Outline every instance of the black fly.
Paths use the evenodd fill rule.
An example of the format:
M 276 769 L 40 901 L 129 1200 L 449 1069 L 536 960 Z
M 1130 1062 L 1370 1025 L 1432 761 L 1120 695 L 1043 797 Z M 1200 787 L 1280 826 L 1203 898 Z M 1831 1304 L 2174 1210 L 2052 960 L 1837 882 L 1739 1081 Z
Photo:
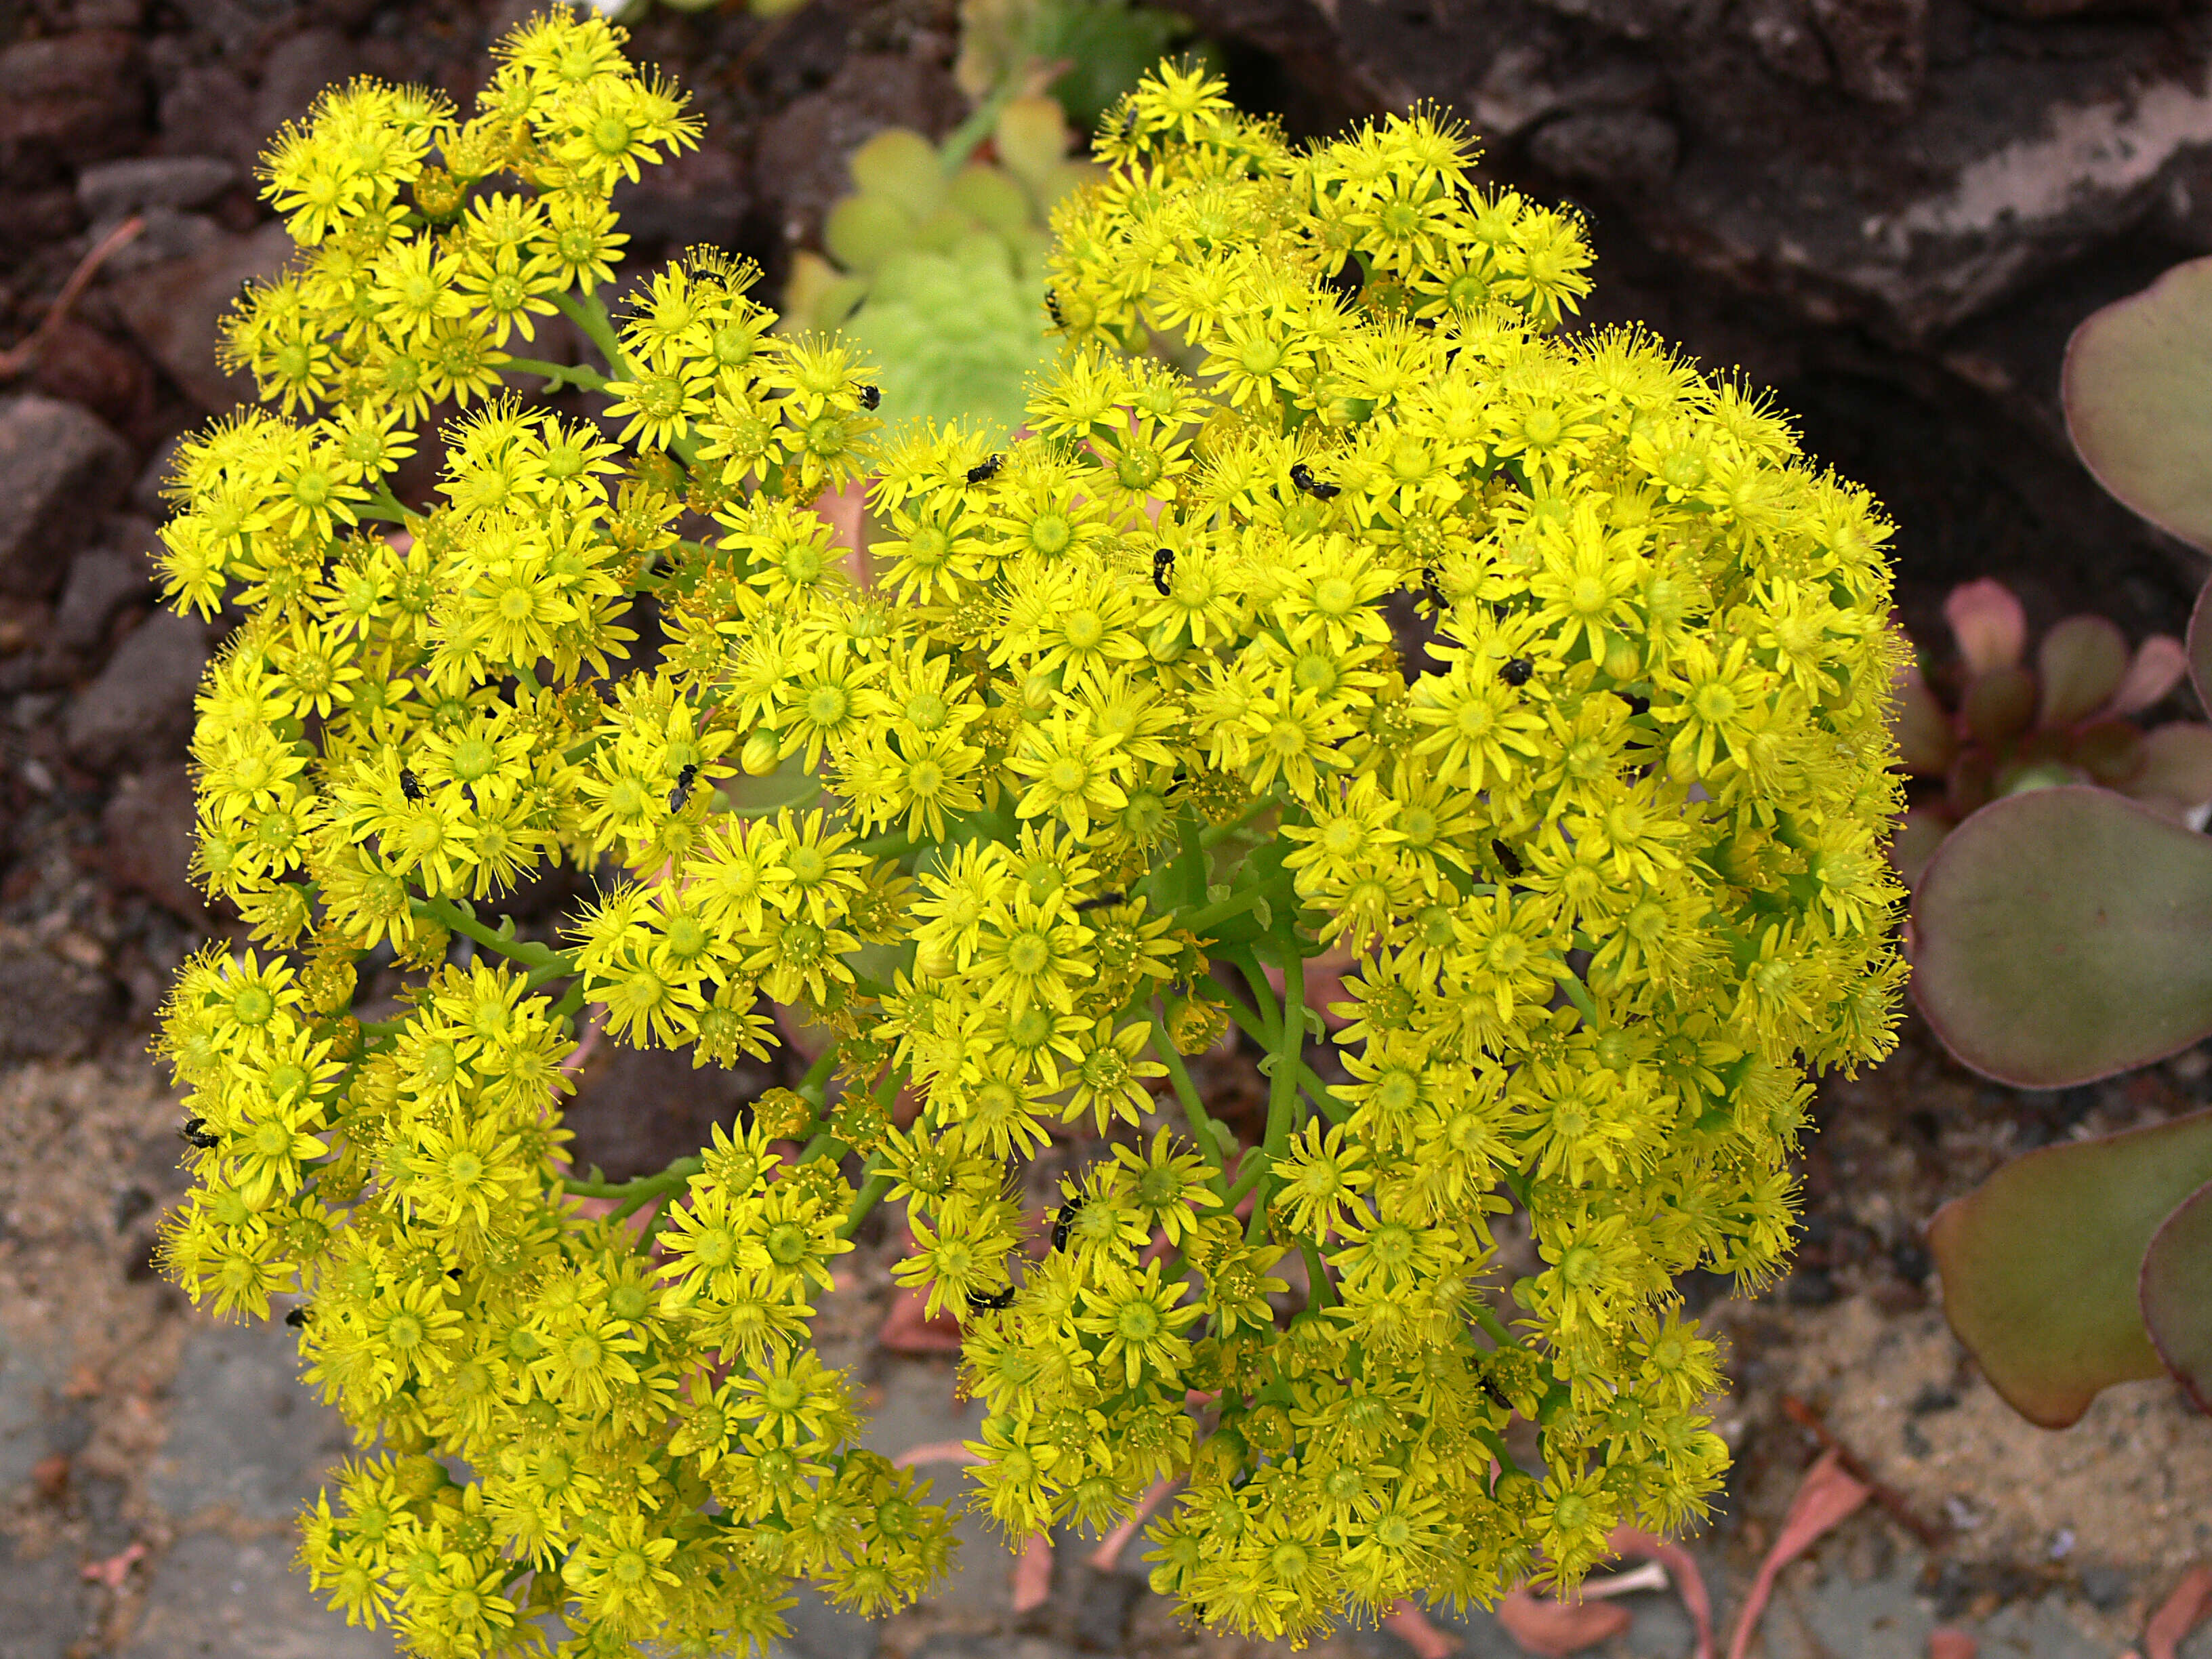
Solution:
M 1152 578 L 1157 592 L 1164 597 L 1170 593 L 1170 582 L 1175 565 L 1175 551 L 1170 548 L 1164 546 L 1156 550 L 1152 556 Z
M 310 1322 L 310 1313 L 308 1305 L 301 1305 L 290 1310 L 286 1315 L 283 1322 L 289 1328 L 300 1328 L 306 1327 Z
M 859 400 L 862 410 L 872 411 L 879 406 L 881 396 L 879 388 L 872 385 L 863 385 L 859 389 Z
M 1316 480 L 1304 463 L 1294 463 L 1290 469 L 1290 478 L 1296 488 L 1319 501 L 1327 501 L 1340 494 L 1340 487 Z
M 1052 1231 L 1052 1249 L 1056 1251 L 1064 1250 L 1067 1244 L 1073 1225 L 1082 1210 L 1084 1200 L 1079 1196 L 1066 1200 L 1057 1212 Z
M 981 1311 L 1003 1310 L 1013 1304 L 1017 1294 L 1014 1287 L 1009 1286 L 1000 1291 L 994 1292 L 971 1291 L 967 1293 L 966 1302 L 971 1310 Z
M 995 477 L 1003 465 L 1004 456 L 994 453 L 982 462 L 969 469 L 965 477 L 967 484 L 980 485 Z
M 1526 684 L 1532 677 L 1534 665 L 1532 658 L 1517 657 L 1510 659 L 1500 667 L 1499 677 L 1504 682 L 1511 686 L 1519 687 Z
M 412 770 L 404 766 L 399 769 L 398 781 L 403 795 L 409 803 L 419 803 L 424 799 L 424 793 L 419 781 Z
M 696 765 L 687 763 L 678 774 L 675 787 L 668 795 L 668 810 L 672 815 L 683 810 L 688 799 L 689 792 L 698 769 Z
M 1434 566 L 1424 566 L 1422 577 L 1423 587 L 1435 605 L 1441 611 L 1449 602 L 1442 588 L 1437 570 Z
M 1125 895 L 1119 891 L 1114 891 L 1077 903 L 1073 908 L 1075 914 L 1082 914 L 1124 902 Z
M 1509 878 L 1519 878 L 1524 872 L 1522 865 L 1512 849 L 1500 839 L 1492 839 L 1492 848 Z
M 214 1148 L 220 1144 L 220 1138 L 204 1132 L 205 1119 L 195 1115 L 187 1116 L 179 1133 L 179 1138 L 195 1148 L 204 1150 Z

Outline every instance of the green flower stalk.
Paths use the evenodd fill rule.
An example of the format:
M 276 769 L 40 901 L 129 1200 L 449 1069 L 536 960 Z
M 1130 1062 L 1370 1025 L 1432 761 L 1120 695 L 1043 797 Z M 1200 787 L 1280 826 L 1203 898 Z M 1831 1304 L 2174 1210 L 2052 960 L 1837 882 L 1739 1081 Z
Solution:
M 698 251 L 653 277 L 617 323 L 592 298 L 620 250 L 607 192 L 693 129 L 674 94 L 629 70 L 607 24 L 556 14 L 511 35 L 475 117 L 367 82 L 333 94 L 270 157 L 268 184 L 304 249 L 295 270 L 246 299 L 229 338 L 278 410 L 234 416 L 185 447 L 163 571 L 173 603 L 247 611 L 199 702 L 198 877 L 249 919 L 257 950 L 201 952 L 180 971 L 159 1046 L 190 1091 L 194 1192 L 165 1232 L 165 1267 L 197 1299 L 247 1317 L 296 1292 L 309 1381 L 343 1410 L 365 1449 L 306 1520 L 301 1561 L 334 1604 L 435 1656 L 540 1650 L 538 1613 L 567 1621 L 562 1655 L 763 1644 L 799 1577 L 869 1613 L 903 1605 L 942 1573 L 952 1540 L 923 1483 L 855 1444 L 859 1407 L 808 1339 L 816 1297 L 872 1205 L 904 1204 L 917 1246 L 896 1277 L 965 1321 L 964 1380 L 986 1405 L 973 1499 L 1016 1537 L 1060 1521 L 1109 1528 L 1158 1480 L 1187 1483 L 1152 1534 L 1156 1587 L 1217 1627 L 1296 1640 L 1415 1594 L 1487 1602 L 1527 1577 L 1571 1587 L 1623 1519 L 1668 1529 L 1700 1513 L 1725 1463 L 1704 1410 L 1719 1373 L 1672 1282 L 1699 1265 L 1762 1281 L 1787 1253 L 1808 1065 L 1854 1066 L 1886 1051 L 1899 976 L 1881 834 L 1894 809 L 1885 526 L 1863 494 L 1807 466 L 1778 416 L 1632 331 L 1560 343 L 1589 257 L 1571 217 L 1468 186 L 1465 137 L 1427 112 L 1297 150 L 1200 72 L 1164 70 L 1111 113 L 1098 153 L 1110 173 L 1054 211 L 1061 355 L 1011 449 L 927 426 L 876 453 L 873 373 L 834 342 L 772 336 L 740 266 Z M 621 1184 L 571 1169 L 558 1109 L 586 1008 L 613 1039 L 725 1064 L 775 1043 L 766 996 L 834 1039 L 804 1082 L 670 1170 Z M 1207 1114 L 1182 1063 L 1236 1024 L 1265 1052 L 1266 1127 L 1246 1146 Z M 1065 1187 L 1052 1249 L 1027 1255 L 1013 1167 L 1074 1125 L 1111 1148 Z M 499 898 L 544 866 L 623 867 L 555 945 L 520 938 Z M 858 475 L 893 536 L 876 590 L 856 587 L 809 501 Z M 396 501 L 389 481 L 433 398 L 460 401 L 434 502 Z M 1339 1086 L 1316 1073 L 1310 958 L 1346 951 Z M 603 361 L 575 368 L 509 356 L 547 303 L 577 319 Z M 396 1018 L 354 1015 L 357 963 L 387 942 L 413 976 Z M 562 420 L 515 395 L 516 375 L 604 393 L 605 425 Z M 1493 1219 L 1518 1205 L 1543 1265 L 1503 1285 Z M 1429 664 L 1401 660 L 1385 605 L 1430 618 Z M 649 599 L 666 645 L 631 666 L 629 614 Z M 1516 1415 L 1540 1425 L 1540 1461 L 1519 1468 L 1504 1438 Z M 1196 374 L 1132 354 L 1162 336 Z

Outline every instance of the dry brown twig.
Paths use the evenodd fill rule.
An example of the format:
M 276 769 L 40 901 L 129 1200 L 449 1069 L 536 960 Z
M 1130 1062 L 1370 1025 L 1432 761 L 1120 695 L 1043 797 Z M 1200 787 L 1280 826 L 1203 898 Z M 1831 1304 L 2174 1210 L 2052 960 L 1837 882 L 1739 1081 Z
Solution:
M 144 218 L 134 215 L 116 227 L 82 258 L 42 321 L 28 336 L 0 355 L 0 380 L 12 380 L 32 367 L 45 343 L 57 329 L 105 261 L 137 236 L 144 228 Z

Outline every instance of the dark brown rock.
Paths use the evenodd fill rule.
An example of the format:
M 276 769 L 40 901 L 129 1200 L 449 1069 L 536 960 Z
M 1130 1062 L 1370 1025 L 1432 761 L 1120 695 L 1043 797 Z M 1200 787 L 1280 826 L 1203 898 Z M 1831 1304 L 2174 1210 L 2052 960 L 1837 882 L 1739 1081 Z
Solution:
M 127 152 L 143 130 L 144 76 L 131 35 L 118 30 L 88 30 L 18 43 L 0 52 L 0 176 L 22 182 Z
M 598 1164 L 612 1181 L 653 1172 L 708 1144 L 714 1124 L 734 1125 L 740 1107 L 781 1080 L 771 1066 L 743 1060 L 737 1068 L 692 1067 L 690 1054 L 624 1047 L 603 1042 L 564 1109 L 564 1121 L 576 1136 L 572 1149 L 579 1171 Z
M 1492 176 L 1510 181 L 1577 131 L 1543 137 L 1545 118 L 1569 108 L 1565 90 L 1597 64 L 1628 57 L 1660 78 L 1660 96 L 1617 105 L 1667 118 L 1677 134 L 1680 161 L 1660 187 L 1619 192 L 1634 240 L 1725 294 L 1773 301 L 1802 324 L 1866 326 L 1886 341 L 1916 348 L 2009 300 L 2160 210 L 2177 180 L 2191 194 L 2212 145 L 2212 11 L 2102 7 L 2094 23 L 2056 18 L 2048 0 L 2014 0 L 2021 22 L 1976 13 L 1967 0 L 1745 0 L 1736 6 L 1647 0 L 1495 0 L 1479 7 L 1409 7 L 1342 0 L 1328 13 L 1309 0 L 1188 0 L 1183 7 L 1212 34 L 1270 52 L 1300 81 L 1315 109 L 1340 118 L 1435 100 L 1473 118 Z M 1611 121 L 1582 128 L 1573 160 L 1617 149 L 1632 179 L 1656 173 L 1656 128 Z
M 134 156 L 85 168 L 77 176 L 76 197 L 88 221 L 118 219 L 127 214 L 160 207 L 183 211 L 203 208 L 237 181 L 240 174 L 234 164 L 220 157 L 206 155 Z
M 155 527 L 147 520 L 120 516 L 110 520 L 95 545 L 76 556 L 53 615 L 52 641 L 68 650 L 88 653 L 100 645 L 117 611 L 131 603 L 150 605 L 155 599 L 149 551 L 155 544 Z
M 85 1051 L 118 1011 L 118 987 L 100 971 L 34 948 L 0 951 L 0 1057 L 13 1060 L 71 1058 Z
M 118 504 L 131 482 L 135 462 L 124 441 L 93 414 L 75 404 L 33 393 L 0 401 L 0 592 L 30 598 L 49 597 L 60 586 L 70 560 L 99 528 L 99 514 Z
M 181 760 L 190 732 L 195 693 L 208 658 L 206 634 L 201 623 L 159 610 L 125 637 L 101 672 L 72 698 L 64 718 L 64 740 L 72 759 L 90 769 L 101 772 L 125 761 L 146 764 Z
M 170 153 L 218 156 L 242 169 L 250 167 L 258 158 L 260 135 L 252 129 L 253 98 L 236 73 L 224 64 L 190 64 L 179 70 L 174 82 L 161 93 L 157 117 L 163 148 Z
M 198 923 L 208 915 L 202 899 L 187 878 L 195 819 L 194 790 L 187 767 L 179 762 L 122 777 L 101 817 L 101 854 L 110 875 L 123 886 L 144 892 L 182 919 Z
M 265 146 L 274 133 L 287 123 L 304 118 L 325 88 L 350 80 L 362 66 L 358 52 L 347 36 L 330 27 L 313 27 L 285 39 L 268 52 L 253 106 L 252 137 L 257 146 Z
M 636 248 L 658 245 L 674 251 L 702 243 L 726 247 L 736 240 L 752 200 L 744 166 L 732 153 L 713 146 L 711 134 L 708 145 L 644 170 L 640 179 L 617 188 L 612 204 Z
M 935 139 L 948 132 L 962 114 L 963 100 L 949 74 L 934 64 L 882 54 L 863 54 L 847 58 L 826 88 L 795 100 L 763 126 L 754 159 L 754 191 L 774 211 L 783 234 L 795 245 L 814 241 L 829 205 L 851 188 L 846 163 L 852 151 L 878 131 L 895 125 L 911 127 Z
M 1917 100 L 1927 65 L 1928 0 L 1810 0 L 1811 15 L 1833 57 L 1838 82 L 1849 95 L 1873 103 L 1906 106 Z
M 1674 173 L 1679 146 L 1674 127 L 1662 118 L 1638 111 L 1617 110 L 1583 114 L 1568 114 L 1543 125 L 1532 137 L 1528 149 L 1533 161 L 1565 178 L 1604 183 L 1628 193 L 1646 193 L 1662 187 Z
M 41 339 L 32 378 L 33 388 L 50 398 L 85 406 L 112 424 L 127 430 L 134 428 L 149 414 L 155 383 L 151 366 L 141 353 L 72 316 L 52 325 Z
M 254 399 L 254 388 L 250 374 L 224 375 L 213 357 L 217 327 L 246 281 L 278 274 L 295 249 L 282 224 L 272 223 L 249 235 L 228 237 L 198 256 L 148 268 L 118 280 L 111 288 L 118 313 L 154 360 L 202 410 L 219 413 Z

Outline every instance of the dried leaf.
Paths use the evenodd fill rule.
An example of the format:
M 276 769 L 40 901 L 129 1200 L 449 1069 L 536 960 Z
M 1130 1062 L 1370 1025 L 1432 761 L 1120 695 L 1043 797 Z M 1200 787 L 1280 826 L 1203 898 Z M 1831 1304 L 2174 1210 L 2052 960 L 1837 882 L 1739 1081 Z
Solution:
M 1381 1629 L 1396 1637 L 1414 1652 L 1417 1659 L 1447 1659 L 1463 1645 L 1457 1637 L 1437 1626 L 1417 1603 L 1401 1598 L 1381 1621 Z
M 1028 1613 L 1044 1605 L 1050 1598 L 1054 1564 L 1054 1546 L 1049 1530 L 1033 1534 L 1024 1544 L 1015 1562 L 1012 1576 L 1012 1610 L 1017 1616 Z
M 1495 1612 L 1498 1622 L 1523 1650 L 1543 1659 L 1561 1659 L 1609 1639 L 1626 1629 L 1631 1622 L 1630 1611 L 1610 1601 L 1559 1602 L 1516 1588 L 1501 1601 Z
M 1867 1501 L 1872 1490 L 1844 1470 L 1839 1452 L 1832 1448 L 1814 1462 L 1802 1481 L 1777 1538 L 1762 1563 L 1747 1593 L 1729 1648 L 1729 1659 L 1743 1659 L 1780 1571 Z
M 1609 1546 L 1617 1554 L 1659 1563 L 1668 1570 L 1677 1593 L 1691 1617 L 1696 1633 L 1695 1659 L 1712 1659 L 1715 1652 L 1710 1595 L 1694 1558 L 1680 1544 L 1659 1538 L 1627 1524 L 1617 1527 L 1608 1539 Z
M 2151 1618 L 2145 1630 L 2144 1644 L 2148 1659 L 2175 1659 L 2179 1643 L 2212 1608 L 2212 1567 L 2198 1566 L 2190 1571 Z

